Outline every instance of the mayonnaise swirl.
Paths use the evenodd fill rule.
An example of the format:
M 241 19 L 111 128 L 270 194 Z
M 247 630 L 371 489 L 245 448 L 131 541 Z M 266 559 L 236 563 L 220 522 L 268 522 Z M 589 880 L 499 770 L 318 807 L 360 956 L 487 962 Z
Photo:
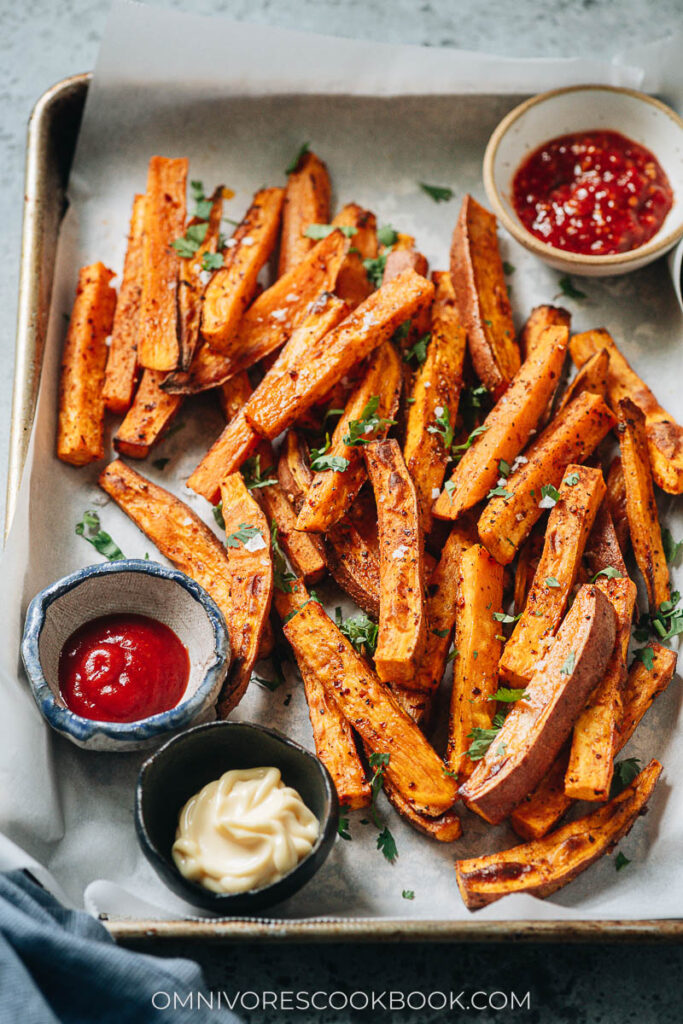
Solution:
M 297 791 L 283 783 L 280 771 L 275 767 L 229 770 L 218 780 L 206 785 L 186 803 L 181 812 L 172 853 L 175 864 L 182 875 L 217 893 L 237 893 L 260 888 L 279 879 L 292 870 L 312 849 L 320 833 L 319 821 L 305 804 Z

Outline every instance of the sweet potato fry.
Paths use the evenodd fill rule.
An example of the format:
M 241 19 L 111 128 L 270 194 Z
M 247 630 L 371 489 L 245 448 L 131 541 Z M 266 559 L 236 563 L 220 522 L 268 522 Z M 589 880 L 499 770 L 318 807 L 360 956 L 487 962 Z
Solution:
M 289 429 L 280 450 L 280 455 L 278 463 L 278 482 L 298 515 L 312 481 L 313 474 L 310 468 L 310 455 L 308 447 L 302 437 L 293 429 Z
M 377 257 L 378 249 L 375 214 L 352 203 L 345 206 L 331 221 L 335 227 L 357 228 L 350 240 L 350 249 L 338 275 L 335 292 L 352 310 L 366 299 L 373 289 L 369 281 L 363 263 L 363 259 L 373 259 Z
M 134 199 L 128 242 L 121 284 L 117 300 L 107 361 L 103 390 L 103 397 L 106 408 L 117 414 L 124 414 L 131 405 L 138 377 L 137 340 L 141 297 L 145 195 L 136 195 Z
M 203 240 L 196 251 L 192 256 L 180 259 L 178 303 L 180 355 L 179 370 L 188 370 L 199 342 L 201 317 L 204 306 L 204 262 L 206 254 L 215 254 L 219 243 L 223 206 L 223 190 L 220 186 L 211 198 L 211 207 Z M 205 222 L 195 216 L 189 221 L 188 228 L 197 227 Z
M 520 354 L 516 339 L 496 232 L 496 218 L 468 195 L 463 201 L 459 218 L 452 239 L 450 268 L 458 306 L 467 331 L 469 349 L 475 370 L 482 383 L 498 398 L 504 393 L 520 367 Z
M 115 275 L 100 262 L 80 269 L 76 295 L 63 352 L 60 376 L 57 457 L 63 461 L 79 466 L 101 459 L 104 454 L 103 436 L 104 406 L 102 391 L 107 355 L 106 339 L 112 328 L 117 292 L 108 284 Z
M 231 604 L 229 619 L 229 632 L 233 649 L 233 662 L 228 678 L 219 696 L 217 710 L 218 718 L 226 718 L 246 692 L 254 664 L 258 658 L 261 639 L 269 616 L 273 587 L 273 567 L 270 548 L 270 531 L 265 515 L 245 486 L 240 474 L 235 473 L 225 478 L 221 484 L 222 513 L 225 525 L 227 560 L 230 574 Z
M 653 759 L 631 784 L 605 806 L 565 826 L 544 838 L 500 853 L 456 862 L 458 885 L 465 905 L 472 910 L 485 906 L 508 894 L 522 891 L 543 899 L 570 882 L 604 854 L 611 851 L 643 812 L 662 770 L 660 763 Z
M 410 269 L 426 278 L 428 271 L 428 263 L 424 255 L 413 248 L 413 246 L 407 247 L 395 247 L 388 253 L 382 277 L 382 285 L 386 284 L 393 280 L 406 270 Z
M 606 349 L 600 349 L 585 362 L 567 388 L 558 407 L 558 413 L 580 394 L 585 391 L 594 394 L 598 394 L 604 401 L 608 401 L 607 390 L 607 379 L 609 367 L 609 355 Z
M 482 512 L 478 526 L 480 538 L 491 554 L 502 564 L 508 564 L 513 558 L 518 548 L 542 514 L 542 487 L 546 485 L 559 486 L 567 466 L 571 463 L 582 463 L 593 451 L 615 423 L 611 412 L 599 396 L 584 393 L 572 402 L 545 430 L 525 452 L 526 462 L 506 480 L 504 489 L 506 493 L 492 497 Z
M 170 393 L 195 393 L 219 386 L 241 371 L 247 369 L 284 345 L 293 333 L 309 317 L 311 304 L 317 302 L 324 293 L 333 292 L 338 274 L 349 247 L 349 242 L 340 231 L 335 231 L 317 244 L 303 261 L 258 296 L 241 318 L 231 349 L 233 355 L 216 352 L 207 344 L 201 345 L 188 372 L 172 373 L 163 384 Z
M 299 532 L 296 527 L 296 515 L 293 508 L 279 484 L 275 483 L 269 486 L 260 488 L 256 493 L 270 521 L 274 521 L 278 530 L 278 538 L 284 550 L 295 569 L 306 584 L 313 584 L 321 580 L 326 573 L 326 564 L 324 544 L 321 538 Z
M 113 439 L 114 447 L 120 454 L 139 459 L 146 458 L 154 444 L 158 442 L 170 425 L 183 401 L 183 396 L 168 394 L 161 389 L 160 383 L 164 376 L 163 372 L 145 369 L 140 380 L 133 403 L 119 427 Z
M 501 625 L 494 617 L 494 613 L 502 613 L 503 583 L 503 569 L 480 544 L 475 544 L 464 552 L 460 561 L 455 638 L 455 648 L 458 652 L 454 665 L 453 687 L 451 697 L 446 761 L 450 770 L 456 773 L 461 783 L 472 774 L 476 764 L 468 755 L 473 729 L 491 729 L 497 702 L 491 699 L 497 690 L 498 680 L 498 666 L 502 645 L 500 638 Z
M 514 604 L 515 614 L 519 615 L 525 608 L 527 599 L 542 553 L 544 542 L 543 532 L 537 526 L 520 548 L 515 574 L 514 587 Z
M 412 385 L 404 445 L 404 458 L 416 488 L 422 526 L 425 533 L 431 530 L 431 508 L 436 490 L 440 492 L 449 458 L 449 445 L 455 425 L 462 382 L 462 374 L 466 343 L 466 335 L 455 306 L 455 297 L 449 273 L 436 272 L 431 276 L 435 286 L 435 297 L 431 314 L 431 336 L 424 361 L 417 371 Z
M 557 756 L 587 698 L 602 677 L 613 649 L 616 635 L 615 615 L 611 603 L 596 586 L 582 586 L 543 664 L 528 684 L 525 695 L 514 703 L 500 730 L 471 776 L 460 789 L 460 794 L 470 808 L 495 825 L 508 816 L 517 804 L 539 783 Z
M 142 281 L 137 354 L 138 363 L 144 368 L 162 371 L 172 371 L 178 368 L 180 361 L 178 288 L 180 264 L 180 258 L 173 247 L 173 241 L 184 236 L 186 211 L 186 184 L 188 165 L 188 159 L 170 159 L 154 156 L 149 163 L 145 204 Z
M 541 305 L 532 310 L 523 328 L 519 339 L 522 359 L 526 361 L 533 352 L 540 338 L 547 327 L 554 326 L 564 326 L 569 330 L 571 323 L 571 314 L 563 308 L 550 305 Z
M 628 575 L 615 529 L 606 498 L 603 498 L 586 545 L 584 556 L 591 578 L 607 569 L 614 569 L 624 577 Z
M 231 578 L 226 549 L 214 534 L 187 505 L 164 489 L 150 482 L 120 460 L 115 460 L 108 465 L 99 477 L 99 484 L 168 559 L 179 569 L 194 579 L 211 595 L 223 614 L 230 632 L 232 603 L 231 598 Z M 240 639 L 231 635 L 231 645 L 236 648 Z
M 298 663 L 306 665 L 324 685 L 326 691 L 333 696 L 346 718 L 373 752 L 389 754 L 389 761 L 385 769 L 385 777 L 411 808 L 430 817 L 438 817 L 451 808 L 457 796 L 456 784 L 444 771 L 443 763 L 410 717 L 399 705 L 389 689 L 368 666 L 317 602 L 311 601 L 283 626 L 283 630 L 294 651 Z
M 438 518 L 454 519 L 486 497 L 501 476 L 501 462 L 508 471 L 527 443 L 556 388 L 564 359 L 568 337 L 566 327 L 548 327 L 532 354 L 515 376 L 504 396 L 496 404 L 487 417 L 479 434 L 461 458 L 444 490 L 434 505 L 433 512 Z
M 419 665 L 425 647 L 427 627 L 424 604 L 424 575 L 423 543 L 420 529 L 415 488 L 405 466 L 397 440 L 371 442 L 363 450 L 378 509 L 380 552 L 380 609 L 378 641 L 375 656 L 375 666 L 380 679 L 409 683 Z
M 618 409 L 619 417 L 619 439 L 624 477 L 628 523 L 636 562 L 645 580 L 651 614 L 656 613 L 662 603 L 669 601 L 671 594 L 669 572 L 663 548 L 646 435 L 646 418 L 640 407 L 627 398 L 620 401 Z
M 383 785 L 386 796 L 395 809 L 418 831 L 439 842 L 446 843 L 455 842 L 462 834 L 462 824 L 456 811 L 452 809 L 437 817 L 429 817 L 416 811 L 389 780 L 385 779 Z
M 282 230 L 280 243 L 279 276 L 283 275 L 300 263 L 314 245 L 314 241 L 305 235 L 305 231 L 313 224 L 329 224 L 330 214 L 331 185 L 326 165 L 313 152 L 309 151 L 302 156 L 296 169 L 289 174 L 284 203 Z
M 658 486 L 668 493 L 683 494 L 683 428 L 659 404 L 654 395 L 630 366 L 607 331 L 600 329 L 574 335 L 571 340 L 570 353 L 577 367 L 581 367 L 591 355 L 603 348 L 609 353 L 609 368 L 607 382 L 610 406 L 616 414 L 620 400 L 628 397 L 644 412 L 646 423 L 646 432 L 653 477 Z
M 328 331 L 342 319 L 346 308 L 340 300 L 330 295 L 325 297 L 325 302 L 316 304 L 303 324 L 295 331 L 274 365 L 227 426 L 192 473 L 186 485 L 214 503 L 223 475 L 236 471 L 256 451 L 261 437 L 247 418 L 248 407 L 252 400 L 258 401 L 263 390 L 267 390 L 274 376 L 289 373 Z
M 433 284 L 411 271 L 407 272 L 375 292 L 310 349 L 302 365 L 298 365 L 296 375 L 289 372 L 279 373 L 268 389 L 261 392 L 258 404 L 250 404 L 247 415 L 254 428 L 264 436 L 273 439 L 326 394 L 352 367 L 385 341 L 389 340 L 397 328 L 432 300 Z
M 510 824 L 521 837 L 527 839 L 539 839 L 556 827 L 574 801 L 564 793 L 565 777 L 569 756 L 570 743 L 567 743 L 547 774 L 531 794 L 522 801 L 510 816 Z M 630 669 L 623 693 L 623 714 L 617 734 L 615 753 L 619 752 L 630 739 L 639 723 L 658 695 L 666 689 L 674 675 L 676 664 L 676 653 L 654 642 L 649 645 L 653 652 L 653 666 L 650 670 L 640 661 L 635 661 Z
M 617 455 L 611 462 L 606 479 L 606 500 L 622 554 L 625 556 L 628 550 L 630 542 L 630 535 L 627 511 L 626 490 L 622 461 Z
M 228 423 L 242 408 L 251 395 L 253 391 L 247 372 L 243 371 L 226 381 L 218 390 L 218 396 L 225 419 Z
M 258 275 L 268 260 L 276 244 L 285 192 L 281 187 L 258 190 L 249 209 L 223 251 L 224 264 L 213 276 L 206 287 L 203 304 L 201 324 L 202 334 L 212 350 L 226 355 L 233 354 L 240 322 L 256 291 Z
M 399 358 L 391 342 L 386 342 L 370 356 L 365 374 L 351 395 L 334 431 L 329 449 L 323 458 L 338 460 L 339 470 L 327 469 L 315 471 L 297 520 L 297 529 L 302 531 L 325 532 L 342 518 L 352 504 L 367 478 L 362 449 L 367 442 L 384 438 L 388 432 L 398 407 L 402 381 L 402 370 Z M 359 440 L 352 439 L 352 444 L 346 443 L 353 425 L 363 421 L 377 424 L 366 434 L 364 429 Z M 367 411 L 376 405 L 374 415 Z
M 577 580 L 586 543 L 605 492 L 605 486 L 600 469 L 571 464 L 566 470 L 559 492 L 559 497 L 549 515 L 543 550 L 523 612 L 506 644 L 499 666 L 500 674 L 514 687 L 524 687 L 536 672 L 538 664 L 550 647 L 564 615 L 570 595 Z
M 636 585 L 628 578 L 601 578 L 595 582 L 611 601 L 616 615 L 617 633 L 614 648 L 603 678 L 598 684 L 574 726 L 570 756 L 565 779 L 565 792 L 570 798 L 597 801 L 607 800 L 612 779 L 619 724 L 622 717 L 622 691 L 627 675 L 627 655 L 636 596 Z

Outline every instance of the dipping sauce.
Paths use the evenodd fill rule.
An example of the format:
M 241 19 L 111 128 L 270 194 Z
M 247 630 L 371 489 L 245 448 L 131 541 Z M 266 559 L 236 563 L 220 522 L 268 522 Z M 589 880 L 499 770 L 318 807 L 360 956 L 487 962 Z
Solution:
M 513 180 L 513 206 L 524 226 L 539 239 L 562 250 L 587 255 L 608 255 L 630 251 L 644 245 L 657 233 L 672 206 L 673 194 L 668 178 L 653 154 L 649 150 L 619 133 L 611 131 L 591 131 L 554 138 L 533 152 L 518 169 Z
M 61 694 L 68 709 L 83 717 L 100 721 L 130 723 L 176 707 L 185 691 L 189 677 L 190 663 L 187 649 L 169 627 L 147 616 L 126 613 L 104 616 L 87 622 L 71 635 L 61 651 L 59 665 L 59 682 Z
M 229 770 L 218 780 L 208 784 L 187 802 L 181 811 L 172 854 L 174 862 L 182 875 L 216 893 L 238 893 L 260 888 L 286 875 L 312 850 L 320 831 L 319 821 L 306 805 L 297 791 L 285 785 L 276 767 Z

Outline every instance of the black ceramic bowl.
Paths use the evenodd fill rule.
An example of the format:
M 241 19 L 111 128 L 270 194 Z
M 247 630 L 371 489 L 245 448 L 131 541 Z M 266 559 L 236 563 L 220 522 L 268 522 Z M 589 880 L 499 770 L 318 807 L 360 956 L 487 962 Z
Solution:
M 187 902 L 223 915 L 250 914 L 289 898 L 310 880 L 328 856 L 337 832 L 339 807 L 337 795 L 329 773 L 318 758 L 276 731 L 245 723 L 215 722 L 193 728 L 172 739 L 156 751 L 142 766 L 137 782 L 135 815 L 137 835 L 144 853 L 166 885 Z M 217 894 L 183 877 L 174 864 L 171 852 L 181 809 L 195 793 L 230 769 L 272 766 L 279 768 L 284 782 L 298 791 L 304 802 L 320 821 L 320 834 L 311 852 L 289 873 L 274 883 L 244 893 Z

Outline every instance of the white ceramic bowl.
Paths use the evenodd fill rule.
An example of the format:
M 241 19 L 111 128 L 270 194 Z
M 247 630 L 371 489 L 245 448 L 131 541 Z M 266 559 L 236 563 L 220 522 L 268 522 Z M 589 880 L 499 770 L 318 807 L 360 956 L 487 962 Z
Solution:
M 230 647 L 223 615 L 207 592 L 185 574 L 150 561 L 129 559 L 86 567 L 50 585 L 32 599 L 26 616 L 22 646 L 22 656 L 36 704 L 50 725 L 78 746 L 96 750 L 125 751 L 149 747 L 191 725 L 215 718 L 215 703 L 230 664 Z M 161 713 L 130 723 L 116 723 L 92 720 L 78 715 L 66 707 L 60 693 L 58 675 L 59 657 L 65 642 L 77 628 L 94 618 L 120 612 L 147 615 L 160 621 L 172 629 L 188 650 L 190 673 L 186 690 L 177 706 Z
M 503 119 L 490 138 L 484 158 L 484 183 L 489 200 L 497 217 L 516 240 L 553 267 L 567 273 L 589 276 L 617 275 L 640 268 L 671 249 L 683 234 L 683 120 L 665 104 L 644 94 L 626 89 L 607 86 L 587 85 L 556 90 L 536 96 L 518 106 Z M 521 223 L 512 204 L 512 182 L 516 171 L 528 155 L 544 143 L 555 137 L 589 130 L 611 130 L 619 132 L 644 146 L 654 154 L 668 177 L 674 196 L 673 205 L 659 231 L 645 245 L 625 253 L 601 256 L 576 254 L 548 245 L 529 232 Z

